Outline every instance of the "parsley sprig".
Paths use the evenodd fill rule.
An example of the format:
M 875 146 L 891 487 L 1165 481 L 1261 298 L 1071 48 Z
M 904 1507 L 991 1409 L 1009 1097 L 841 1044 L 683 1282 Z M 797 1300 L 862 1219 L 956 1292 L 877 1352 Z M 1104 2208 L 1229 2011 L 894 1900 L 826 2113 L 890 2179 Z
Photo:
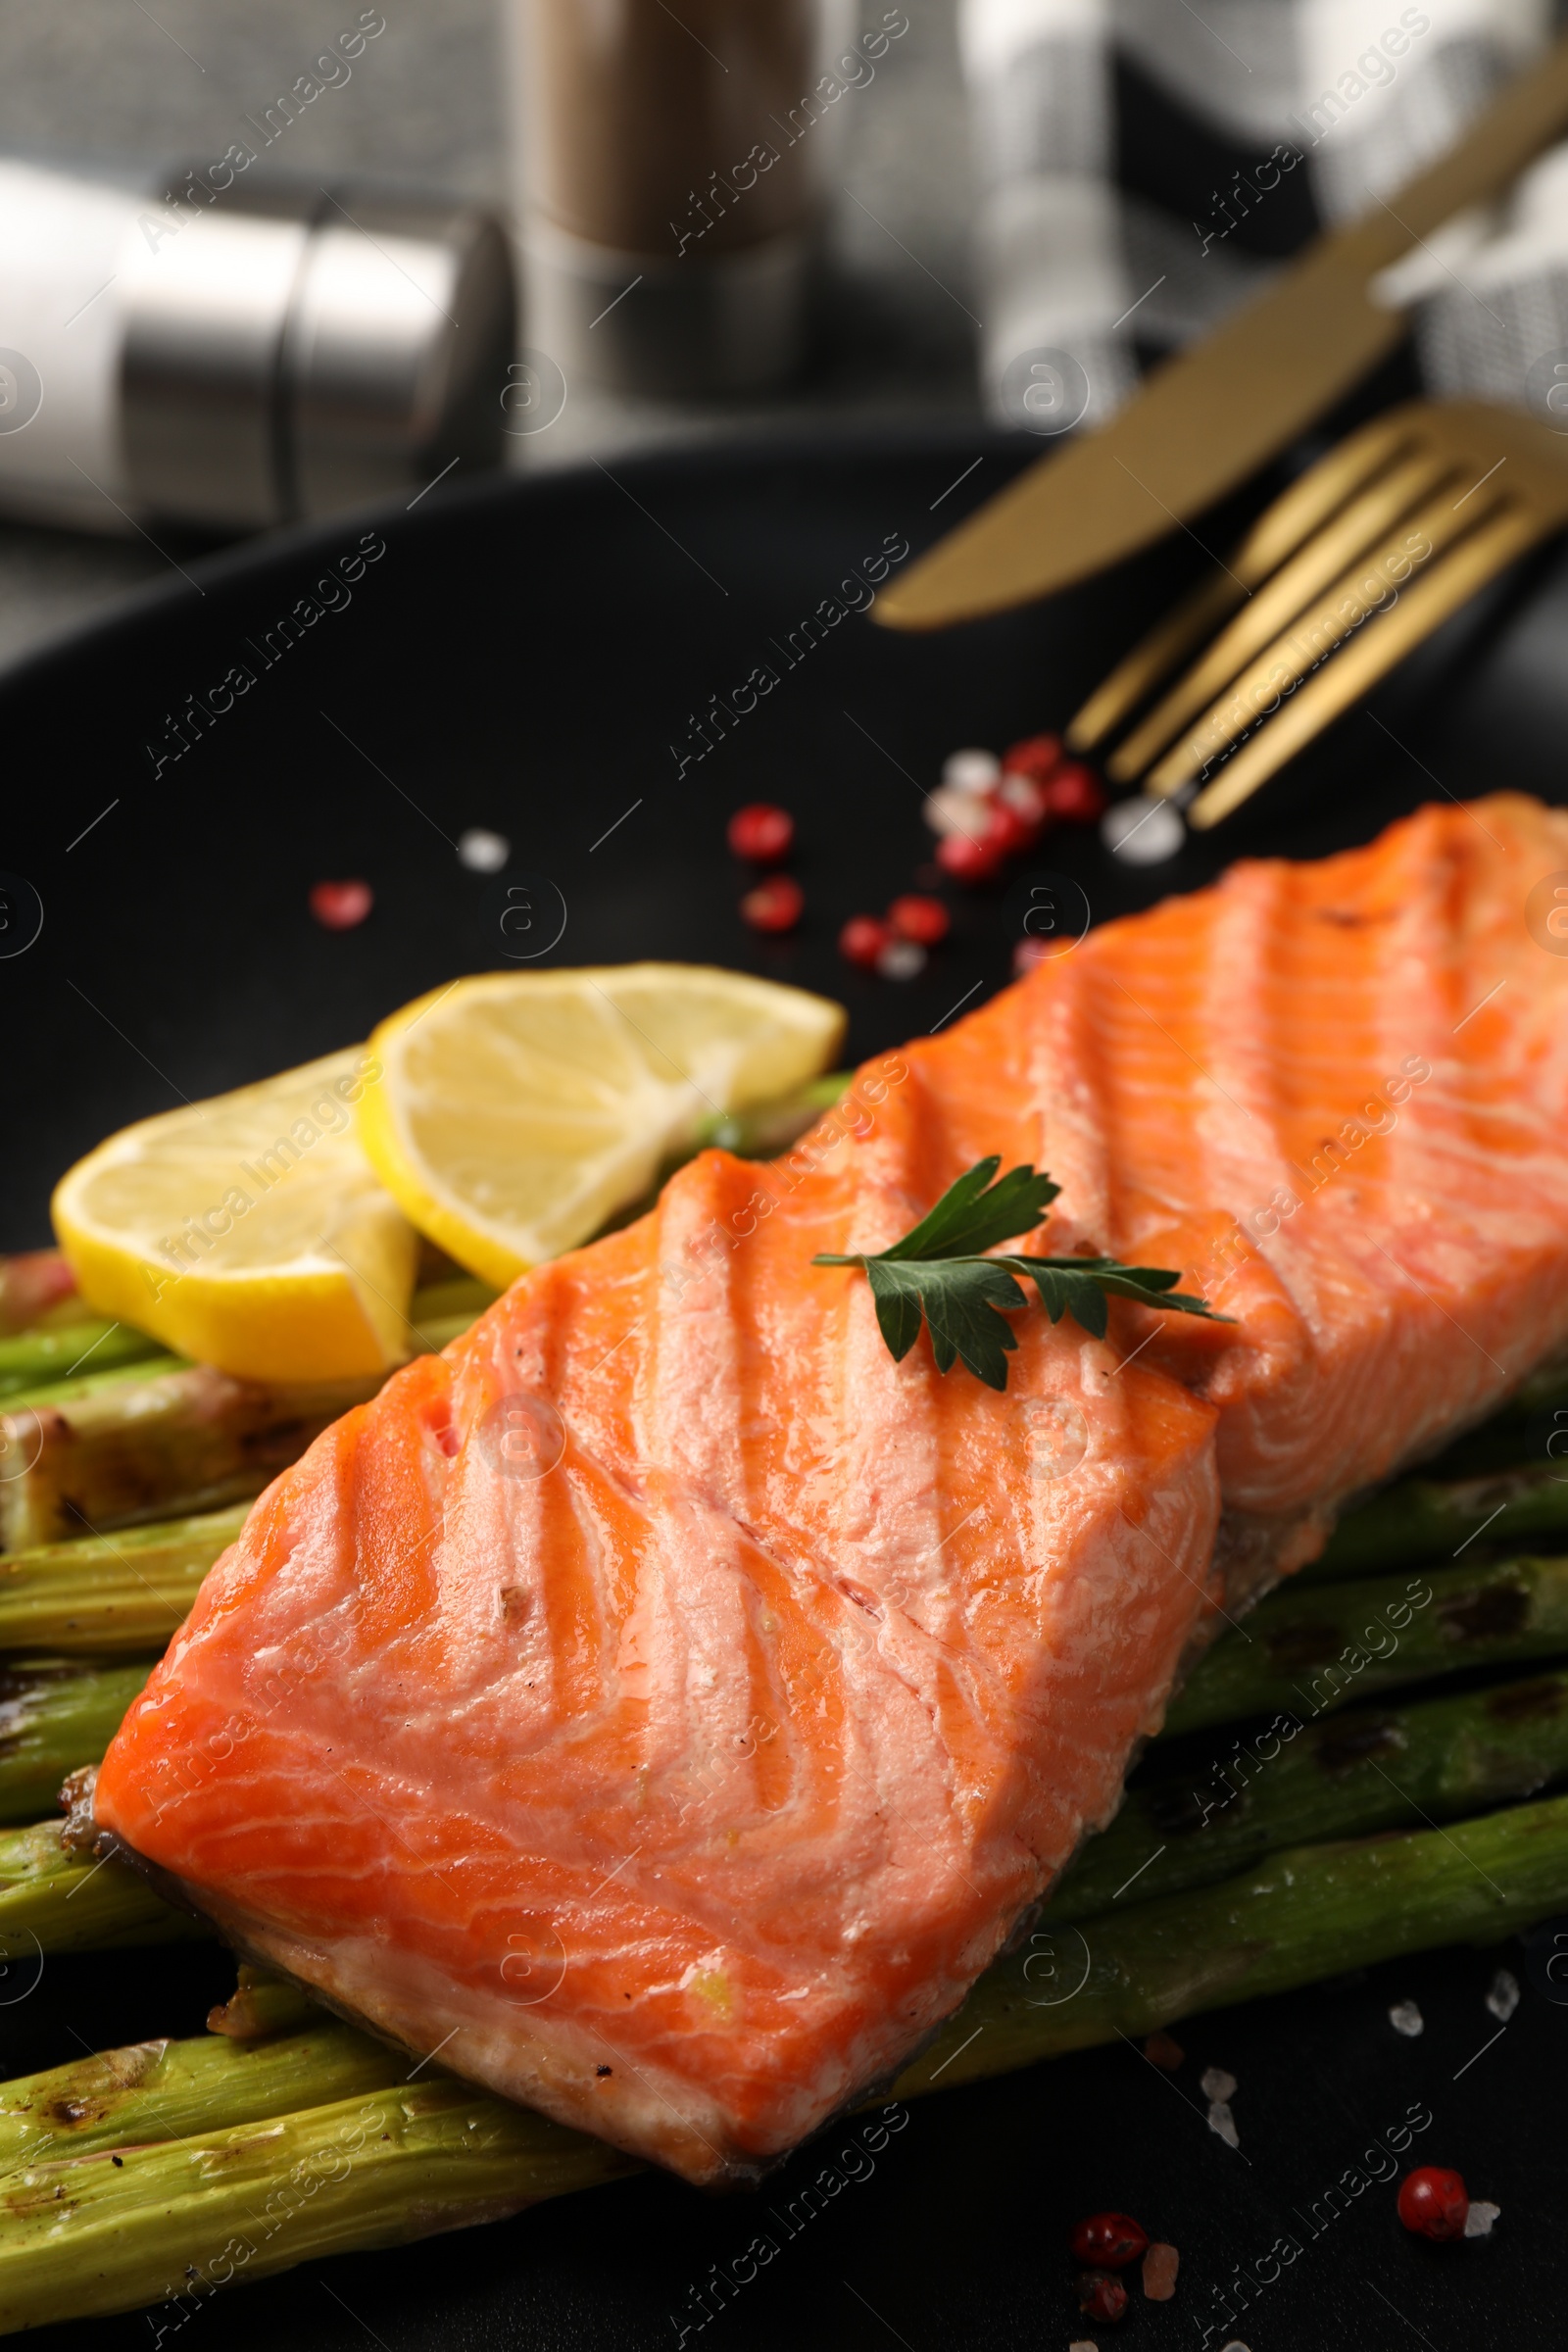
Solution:
M 1068 1313 L 1092 1336 L 1102 1339 L 1107 1327 L 1107 1296 L 1125 1297 L 1145 1305 L 1221 1321 L 1203 1299 L 1177 1292 L 1178 1270 L 1129 1266 L 1112 1257 L 1064 1257 L 990 1254 L 1001 1243 L 1038 1228 L 1061 1187 L 1026 1163 L 999 1177 L 1000 1155 L 981 1160 L 949 1188 L 926 1216 L 892 1247 L 878 1253 L 819 1254 L 811 1262 L 823 1266 L 859 1266 L 869 1280 L 880 1331 L 895 1360 L 903 1360 L 919 1335 L 923 1316 L 929 1327 L 937 1368 L 944 1375 L 956 1359 L 995 1391 L 1006 1387 L 1006 1356 L 1018 1344 L 1005 1316 L 1028 1303 L 1019 1282 L 1033 1282 L 1053 1324 Z

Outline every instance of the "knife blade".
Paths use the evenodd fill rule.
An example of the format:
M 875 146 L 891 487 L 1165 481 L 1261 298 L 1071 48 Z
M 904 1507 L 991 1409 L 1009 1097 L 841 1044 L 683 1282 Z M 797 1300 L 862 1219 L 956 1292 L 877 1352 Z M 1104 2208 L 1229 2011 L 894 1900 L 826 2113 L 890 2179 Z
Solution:
M 880 592 L 870 611 L 879 624 L 906 630 L 930 629 L 1003 611 L 1076 582 L 1144 548 L 1244 482 L 1403 339 L 1405 319 L 1370 300 L 1370 279 L 1456 213 L 1502 191 L 1519 170 L 1568 124 L 1568 35 L 1540 62 L 1507 85 L 1452 150 L 1349 224 L 1321 235 L 1296 263 L 1200 344 L 1163 363 L 1111 421 L 1039 461 Z

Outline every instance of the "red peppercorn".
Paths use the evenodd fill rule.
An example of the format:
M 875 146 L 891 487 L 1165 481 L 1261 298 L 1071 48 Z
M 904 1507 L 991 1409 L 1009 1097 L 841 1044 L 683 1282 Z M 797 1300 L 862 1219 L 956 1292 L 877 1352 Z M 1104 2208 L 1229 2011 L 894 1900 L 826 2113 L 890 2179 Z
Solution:
M 1030 826 L 1014 808 L 1000 799 L 992 804 L 981 839 L 981 846 L 990 850 L 1000 862 L 1031 845 L 1036 829 Z
M 1067 761 L 1058 767 L 1047 786 L 1047 800 L 1051 815 L 1063 821 L 1087 823 L 1098 821 L 1108 804 L 1107 796 L 1090 768 L 1080 762 Z
M 1061 760 L 1062 747 L 1059 737 L 1052 734 L 1040 734 L 1016 742 L 1004 753 L 1002 763 L 1004 774 L 1020 774 L 1042 782 L 1050 776 Z
M 936 945 L 946 937 L 951 927 L 951 914 L 943 902 L 931 896 L 910 893 L 896 898 L 889 906 L 887 918 L 892 930 L 904 939 L 927 947 Z
M 775 865 L 787 857 L 793 845 L 795 830 L 794 819 L 784 808 L 764 803 L 745 805 L 731 816 L 727 829 L 728 846 L 737 857 L 759 865 Z
M 782 933 L 793 929 L 798 923 L 804 909 L 804 894 L 799 884 L 790 876 L 773 875 L 759 884 L 740 900 L 740 913 L 750 927 L 763 933 Z
M 355 927 L 368 917 L 373 906 L 373 893 L 370 886 L 362 880 L 317 883 L 309 892 L 310 910 L 318 923 L 330 930 L 343 930 Z
M 891 940 L 892 934 L 888 925 L 874 917 L 862 914 L 850 918 L 841 931 L 839 941 L 840 952 L 850 963 L 865 969 L 873 969 Z
M 964 834 L 953 833 L 941 840 L 936 853 L 937 861 L 944 871 L 959 882 L 974 884 L 992 878 L 1000 868 L 1003 854 L 987 840 L 974 840 Z
M 1092 2272 L 1082 2275 L 1079 2283 L 1079 2309 L 1085 2316 L 1102 2323 L 1114 2324 L 1122 2319 L 1128 2307 L 1128 2291 L 1120 2280 L 1104 2273 Z
M 1101 2270 L 1121 2270 L 1139 2260 L 1147 2250 L 1150 2242 L 1148 2234 L 1136 2220 L 1123 2213 L 1108 2211 L 1096 2214 L 1080 2222 L 1072 2230 L 1071 2251 L 1077 2261 Z
M 1409 2173 L 1399 2186 L 1397 2198 L 1398 2217 L 1405 2230 L 1441 2243 L 1462 2236 L 1470 2205 L 1462 2176 L 1448 2168 L 1426 2166 Z

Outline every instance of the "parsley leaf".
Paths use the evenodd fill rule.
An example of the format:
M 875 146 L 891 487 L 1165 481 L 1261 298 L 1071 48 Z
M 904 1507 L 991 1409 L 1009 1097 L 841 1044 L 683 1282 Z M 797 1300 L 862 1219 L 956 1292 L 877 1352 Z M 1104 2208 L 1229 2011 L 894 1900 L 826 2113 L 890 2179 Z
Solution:
M 1061 1188 L 1027 1163 L 999 1176 L 1000 1156 L 982 1159 L 955 1183 L 911 1231 L 881 1253 L 818 1254 L 811 1262 L 824 1266 L 858 1266 L 868 1277 L 880 1331 L 895 1360 L 902 1360 L 917 1340 L 923 1319 L 929 1329 L 937 1369 L 945 1374 L 956 1360 L 999 1392 L 1006 1386 L 1006 1356 L 1018 1344 L 1005 1316 L 1028 1303 L 1019 1282 L 1032 1282 L 1053 1324 L 1068 1313 L 1093 1337 L 1103 1338 L 1107 1328 L 1106 1297 L 1124 1297 L 1144 1305 L 1222 1321 L 1203 1299 L 1176 1291 L 1179 1271 L 1127 1265 L 1111 1257 L 1042 1257 L 988 1253 L 1001 1243 L 1037 1228 Z

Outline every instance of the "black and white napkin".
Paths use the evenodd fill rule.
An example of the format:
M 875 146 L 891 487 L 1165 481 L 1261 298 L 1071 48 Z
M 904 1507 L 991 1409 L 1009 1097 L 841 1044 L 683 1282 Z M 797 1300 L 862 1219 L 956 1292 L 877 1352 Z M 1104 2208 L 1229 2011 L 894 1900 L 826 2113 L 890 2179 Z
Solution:
M 1543 52 L 1555 29 L 1551 0 L 960 0 L 959 31 L 981 190 L 977 228 L 985 396 L 998 418 L 1047 433 L 1108 416 L 1128 396 L 1150 359 L 1204 333 L 1318 229 L 1369 209 L 1449 144 L 1503 81 Z M 1568 145 L 1542 158 L 1502 204 L 1461 217 L 1419 247 L 1381 282 L 1382 297 L 1411 308 L 1427 388 L 1511 402 L 1568 429 Z

